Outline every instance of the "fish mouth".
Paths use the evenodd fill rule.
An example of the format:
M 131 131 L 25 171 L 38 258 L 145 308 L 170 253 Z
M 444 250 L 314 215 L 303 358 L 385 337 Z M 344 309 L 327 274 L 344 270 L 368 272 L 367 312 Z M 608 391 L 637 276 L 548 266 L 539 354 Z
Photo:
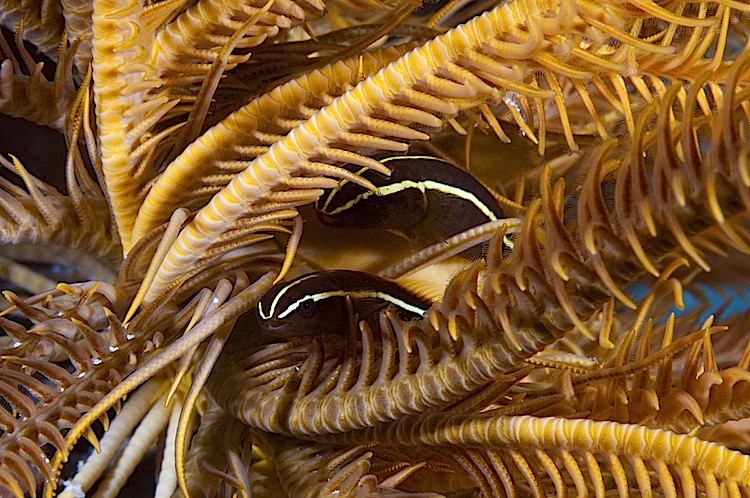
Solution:
M 287 324 L 283 321 L 279 320 L 266 320 L 261 323 L 261 328 L 268 333 L 277 333 L 283 330 Z

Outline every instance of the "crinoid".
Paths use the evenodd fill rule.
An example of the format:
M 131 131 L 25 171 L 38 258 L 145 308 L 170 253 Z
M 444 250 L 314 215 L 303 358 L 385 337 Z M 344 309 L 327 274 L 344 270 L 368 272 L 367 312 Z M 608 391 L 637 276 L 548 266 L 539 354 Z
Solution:
M 34 1 L 0 0 L 0 113 L 57 130 L 64 138 L 68 154 L 49 158 L 65 179 L 56 186 L 37 177 L 45 173 L 18 154 L 0 156 L 0 268 L 8 304 L 0 318 L 0 496 L 132 496 L 127 476 L 154 474 L 153 496 L 631 496 L 750 496 L 750 382 L 747 291 L 750 280 L 750 48 L 747 1 L 556 0 L 454 1 L 424 6 L 413 0 L 294 0 Z M 389 175 L 391 165 L 412 161 L 442 165 L 444 176 Z M 466 228 L 467 205 L 489 223 Z M 33 139 L 2 133 L 8 151 Z M 322 224 L 344 210 L 347 230 Z M 158 472 L 144 462 L 149 449 L 161 459 Z

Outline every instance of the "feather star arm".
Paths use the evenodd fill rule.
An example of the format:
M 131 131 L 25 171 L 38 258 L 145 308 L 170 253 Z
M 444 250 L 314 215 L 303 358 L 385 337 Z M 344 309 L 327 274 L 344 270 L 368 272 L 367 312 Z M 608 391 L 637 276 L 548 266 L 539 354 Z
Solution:
M 185 193 L 200 192 L 205 186 L 201 180 L 212 174 L 224 173 L 227 179 L 220 184 L 224 187 L 232 177 L 226 170 L 235 168 L 234 161 L 241 167 L 245 164 L 244 159 L 248 156 L 247 149 L 258 148 L 266 149 L 270 144 L 265 138 L 270 131 L 280 127 L 277 123 L 283 119 L 292 119 L 304 109 L 315 105 L 322 95 L 339 94 L 356 83 L 361 74 L 368 76 L 404 53 L 411 45 L 399 47 L 392 47 L 340 61 L 290 81 L 255 99 L 223 120 L 194 142 L 171 163 L 151 188 L 138 213 L 133 230 L 134 239 L 138 239 L 165 221 L 165 213 L 169 213 L 179 206 L 184 206 L 193 200 L 185 197 Z

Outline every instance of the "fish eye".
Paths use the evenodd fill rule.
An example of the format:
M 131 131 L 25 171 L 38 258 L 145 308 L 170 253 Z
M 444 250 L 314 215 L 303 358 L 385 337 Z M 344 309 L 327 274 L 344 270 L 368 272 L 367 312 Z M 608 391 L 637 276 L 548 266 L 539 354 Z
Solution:
M 306 318 L 310 318 L 314 314 L 315 308 L 315 302 L 311 299 L 306 299 L 301 302 L 298 308 L 298 312 L 302 317 Z

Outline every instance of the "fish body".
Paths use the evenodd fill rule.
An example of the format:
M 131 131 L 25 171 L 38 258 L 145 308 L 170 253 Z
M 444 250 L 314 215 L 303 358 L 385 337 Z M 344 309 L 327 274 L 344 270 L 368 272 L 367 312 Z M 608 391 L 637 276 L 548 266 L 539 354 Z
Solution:
M 486 187 L 469 173 L 440 158 L 414 155 L 408 156 L 394 156 L 381 159 L 382 163 L 392 169 L 391 177 L 386 177 L 376 171 L 362 170 L 359 174 L 374 184 L 377 190 L 369 190 L 345 180 L 336 187 L 325 192 L 316 205 L 316 211 L 319 218 L 325 225 L 342 228 L 379 229 L 388 230 L 406 238 L 416 245 L 424 246 L 436 243 L 481 224 L 503 218 L 504 214 L 498 202 Z
M 373 327 L 377 327 L 377 312 L 390 307 L 404 320 L 422 318 L 432 303 L 401 287 L 396 283 L 367 273 L 348 270 L 330 270 L 308 274 L 291 281 L 277 284 L 262 298 L 256 309 L 260 327 L 265 333 L 277 337 L 290 337 L 326 333 L 344 334 L 350 326 L 346 302 L 348 297 L 358 318 L 370 322 Z

